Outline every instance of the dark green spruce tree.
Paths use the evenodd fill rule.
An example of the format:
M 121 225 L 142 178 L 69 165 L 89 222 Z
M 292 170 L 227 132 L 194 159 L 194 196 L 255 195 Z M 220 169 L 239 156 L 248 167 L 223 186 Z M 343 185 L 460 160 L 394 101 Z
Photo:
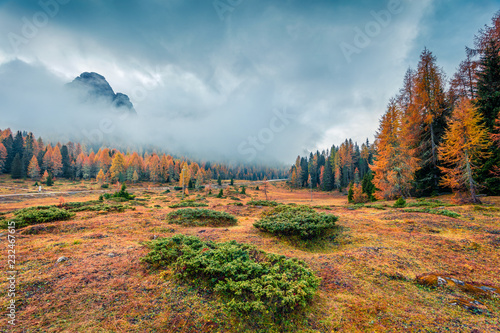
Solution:
M 22 177 L 25 178 L 28 176 L 28 167 L 31 160 L 33 156 L 35 149 L 35 139 L 33 135 L 34 134 L 30 132 L 26 137 L 25 141 L 24 142 L 24 147 L 22 157 Z
M 62 163 L 62 173 L 63 177 L 68 179 L 72 178 L 71 162 L 70 159 L 68 148 L 66 145 L 63 145 L 61 149 Z M 119 181 L 123 182 L 123 179 Z M 122 177 L 120 178 L 123 178 L 123 174 Z
M 500 49 L 495 40 L 490 40 L 487 45 L 480 58 L 477 87 L 477 105 L 484 120 L 484 123 L 490 133 L 494 131 L 495 120 L 500 111 Z M 500 148 L 496 145 L 492 145 L 490 150 L 491 156 L 482 166 L 477 179 L 478 183 L 485 185 L 485 193 L 492 195 L 500 195 L 500 179 L 493 176 L 492 171 L 494 167 L 500 165 Z
M 18 179 L 22 178 L 22 161 L 19 153 L 17 154 L 16 154 L 13 160 L 11 167 L 11 175 L 12 179 Z
M 2 142 L 5 147 L 7 152 L 7 156 L 3 169 L 3 173 L 10 173 L 11 165 L 14 158 L 15 157 L 12 152 L 13 146 L 13 138 L 11 134 L 10 134 Z
M 334 188 L 334 177 L 332 167 L 330 162 L 328 158 L 325 162 L 324 176 L 323 180 L 324 190 L 327 191 L 332 191 Z

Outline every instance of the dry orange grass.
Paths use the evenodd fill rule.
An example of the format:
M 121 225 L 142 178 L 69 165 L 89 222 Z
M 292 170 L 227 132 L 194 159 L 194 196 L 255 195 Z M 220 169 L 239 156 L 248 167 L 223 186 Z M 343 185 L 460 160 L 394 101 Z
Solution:
M 134 211 L 104 215 L 93 212 L 81 212 L 71 221 L 47 223 L 44 230 L 18 230 L 17 248 L 18 292 L 18 331 L 63 332 L 238 332 L 251 328 L 251 318 L 240 320 L 224 313 L 215 295 L 177 282 L 167 272 L 151 271 L 138 260 L 148 251 L 140 242 L 177 233 L 189 234 L 216 241 L 234 240 L 255 245 L 265 251 L 303 259 L 322 277 L 322 284 L 313 304 L 305 314 L 307 322 L 296 330 L 303 332 L 498 332 L 500 311 L 498 299 L 476 296 L 459 289 L 431 288 L 419 285 L 414 278 L 425 273 L 437 273 L 488 286 L 500 286 L 499 250 L 500 246 L 500 198 L 484 198 L 497 209 L 477 210 L 472 206 L 446 207 L 462 215 L 458 218 L 419 213 L 406 213 L 396 209 L 377 210 L 372 208 L 349 209 L 345 195 L 314 192 L 312 204 L 308 190 L 292 191 L 280 185 L 270 184 L 268 197 L 279 202 L 325 206 L 317 210 L 339 215 L 340 235 L 333 242 L 303 246 L 259 232 L 252 225 L 266 208 L 228 205 L 235 202 L 230 196 L 239 197 L 243 203 L 251 198 L 264 199 L 264 194 L 262 190 L 256 191 L 254 186 L 247 187 L 247 196 L 231 193 L 225 199 L 207 198 L 210 209 L 230 212 L 238 217 L 238 225 L 226 228 L 187 228 L 165 223 L 165 215 L 172 210 L 167 206 L 179 201 L 178 192 L 164 194 L 154 187 L 147 191 L 133 192 L 148 200 Z M 59 204 L 59 198 L 51 197 L 0 202 L 0 212 L 36 205 Z M 478 315 L 466 310 L 456 299 L 478 299 L 490 312 Z M 95 200 L 99 194 L 81 194 L 65 197 L 66 202 Z M 0 294 L 2 304 L 7 304 L 6 282 L 2 279 Z M 0 329 L 8 330 L 6 316 L 1 316 Z M 68 257 L 68 261 L 55 263 L 60 256 Z M 2 267 L 6 266 L 6 256 L 2 256 Z M 190 198 L 204 193 L 192 192 Z M 1 235 L 2 244 L 6 244 L 6 237 Z M 450 203 L 452 198 L 439 198 Z

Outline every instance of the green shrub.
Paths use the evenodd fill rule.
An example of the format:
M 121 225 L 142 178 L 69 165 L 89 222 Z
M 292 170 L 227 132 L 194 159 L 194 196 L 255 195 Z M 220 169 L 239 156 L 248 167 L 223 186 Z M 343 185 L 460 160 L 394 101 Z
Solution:
M 254 226 L 259 229 L 276 235 L 297 236 L 304 240 L 317 238 L 325 234 L 329 230 L 335 228 L 335 222 L 339 219 L 335 216 L 330 214 L 318 213 L 310 207 L 306 206 L 295 206 L 281 205 L 263 214 L 263 218 L 255 223 Z
M 236 201 L 241 201 L 241 199 L 237 197 L 231 196 L 230 199 Z
M 220 189 L 219 194 L 218 192 L 217 198 L 222 198 L 223 196 L 223 189 Z
M 241 187 L 241 192 L 240 193 L 244 195 L 246 194 L 246 187 L 244 186 Z
M 425 199 L 419 199 L 415 202 L 413 202 L 407 203 L 406 207 L 425 207 L 434 208 L 441 207 L 454 206 L 446 203 L 436 199 L 427 200 Z
M 126 200 L 132 200 L 136 197 L 133 195 L 132 195 L 126 191 L 126 185 L 124 184 L 122 184 L 121 189 L 120 191 L 114 193 L 111 197 L 114 198 L 122 198 Z
M 415 212 L 433 214 L 438 215 L 449 216 L 447 217 L 457 218 L 461 216 L 461 215 L 452 211 L 446 210 L 440 210 L 427 208 L 423 208 L 417 209 L 419 208 L 415 209 L 405 209 L 404 212 Z
M 275 201 L 259 200 L 251 200 L 247 202 L 247 205 L 258 206 L 276 206 L 280 205 L 279 203 Z
M 131 209 L 134 210 L 136 209 L 127 205 L 115 204 L 106 204 L 100 203 L 100 204 L 77 207 L 68 209 L 69 212 L 80 212 L 84 211 L 105 212 L 123 212 L 127 209 Z
M 124 197 L 116 197 L 112 196 L 108 199 L 111 201 L 118 202 L 126 202 L 131 200 L 132 199 L 128 199 Z
M 224 305 L 227 310 L 243 314 L 253 314 L 257 320 L 263 317 L 278 321 L 298 310 L 302 310 L 311 300 L 319 287 L 320 279 L 301 261 L 267 253 L 257 250 L 254 246 L 238 243 L 234 241 L 221 243 L 206 242 L 195 236 L 176 235 L 169 238 L 162 238 L 147 243 L 151 251 L 141 260 L 158 268 L 171 267 L 176 277 L 182 280 L 193 282 L 203 288 L 214 290 L 227 300 Z
M 230 205 L 239 206 L 243 206 L 243 203 L 239 202 L 232 202 L 227 204 L 228 206 Z
M 232 215 L 228 213 L 224 212 L 215 211 L 207 209 L 199 209 L 185 208 L 172 212 L 167 215 L 167 219 L 169 223 L 173 223 L 185 226 L 213 226 L 213 227 L 234 225 L 237 224 L 237 219 Z
M 169 208 L 174 208 L 191 207 L 205 207 L 209 206 L 205 203 L 189 200 L 185 201 L 182 201 L 180 202 L 169 206 Z
M 102 183 L 101 188 L 106 189 L 110 188 L 109 187 L 109 184 L 103 184 Z
M 259 186 L 256 186 L 255 190 L 258 191 L 260 190 Z
M 402 208 L 406 207 L 406 201 L 403 197 L 399 197 L 401 198 L 398 198 L 393 207 L 396 208 Z
M 177 191 L 181 191 L 183 188 L 180 186 L 174 186 L 174 190 Z
M 327 210 L 331 210 L 333 209 L 329 206 L 325 205 L 315 205 L 317 206 L 312 206 L 312 208 Z
M 55 221 L 68 220 L 75 215 L 69 212 L 64 209 L 48 206 L 39 206 L 37 207 L 33 207 L 21 209 L 14 212 L 14 219 L 13 219 L 16 223 L 16 227 L 21 228 L 30 225 L 48 222 Z

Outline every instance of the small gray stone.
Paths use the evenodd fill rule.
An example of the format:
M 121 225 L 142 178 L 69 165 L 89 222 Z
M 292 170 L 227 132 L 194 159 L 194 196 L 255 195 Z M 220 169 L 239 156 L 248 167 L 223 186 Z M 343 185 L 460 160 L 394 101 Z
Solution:
M 57 263 L 59 263 L 69 260 L 67 257 L 63 256 L 57 259 Z
M 118 256 L 118 255 L 112 252 L 107 254 L 109 255 L 108 256 L 112 258 Z

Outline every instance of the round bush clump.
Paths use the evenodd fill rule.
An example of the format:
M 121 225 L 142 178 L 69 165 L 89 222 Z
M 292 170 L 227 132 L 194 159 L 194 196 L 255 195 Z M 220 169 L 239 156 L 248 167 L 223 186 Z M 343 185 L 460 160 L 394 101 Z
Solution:
M 326 231 L 335 228 L 335 222 L 339 219 L 335 216 L 330 214 L 318 213 L 313 209 L 307 206 L 296 206 L 280 205 L 263 214 L 263 218 L 255 223 L 254 226 L 259 229 L 276 235 L 293 236 L 297 236 L 304 240 L 317 238 L 325 234 Z
M 195 236 L 176 235 L 169 238 L 158 239 L 147 243 L 151 251 L 141 260 L 159 268 L 171 267 L 177 278 L 192 282 L 202 287 L 211 289 L 218 293 L 226 299 L 225 306 L 230 310 L 246 314 L 250 313 L 259 316 L 278 318 L 304 308 L 312 298 L 319 287 L 320 279 L 301 261 L 259 251 L 254 246 L 238 243 L 234 241 L 221 243 L 207 242 Z
M 69 212 L 64 209 L 48 206 L 40 206 L 38 207 L 33 207 L 21 209 L 14 212 L 14 219 L 17 227 L 22 227 L 30 225 L 48 222 L 54 221 L 67 220 L 75 215 Z
M 236 217 L 228 213 L 224 212 L 215 211 L 207 209 L 200 209 L 187 208 L 183 209 L 180 209 L 170 213 L 167 215 L 167 219 L 170 223 L 193 227 L 198 226 L 207 226 L 218 227 L 236 225 L 237 221 Z

